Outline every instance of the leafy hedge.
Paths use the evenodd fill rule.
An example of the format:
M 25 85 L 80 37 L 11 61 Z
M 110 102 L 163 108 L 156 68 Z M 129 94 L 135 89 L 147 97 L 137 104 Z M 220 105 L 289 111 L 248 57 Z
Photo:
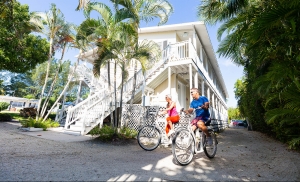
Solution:
M 0 113 L 0 122 L 3 121 L 11 121 L 12 119 L 12 118 L 9 114 L 5 113 Z
M 7 109 L 10 104 L 5 102 L 0 102 L 0 112 L 3 110 Z

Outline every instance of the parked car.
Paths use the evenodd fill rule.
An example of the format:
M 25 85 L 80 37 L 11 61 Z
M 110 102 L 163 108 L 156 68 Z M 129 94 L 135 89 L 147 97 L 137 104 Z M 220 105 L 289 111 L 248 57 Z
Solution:
M 229 123 L 233 126 L 238 126 L 238 121 L 236 120 L 231 120 L 231 123 Z
M 244 126 L 244 124 L 243 120 L 237 120 L 237 126 Z

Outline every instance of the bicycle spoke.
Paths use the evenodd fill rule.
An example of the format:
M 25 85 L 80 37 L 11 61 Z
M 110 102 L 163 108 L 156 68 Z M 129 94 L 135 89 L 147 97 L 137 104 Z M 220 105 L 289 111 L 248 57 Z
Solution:
M 189 132 L 188 130 L 182 130 L 177 132 L 173 140 L 172 150 L 174 158 L 175 158 L 178 163 L 182 165 L 186 165 L 190 163 L 193 157 L 194 153 L 194 142 L 193 138 Z
M 138 142 L 141 147 L 145 150 L 150 151 L 155 149 L 160 143 L 161 137 L 159 132 L 157 128 L 152 126 L 145 126 L 139 131 L 138 136 Z

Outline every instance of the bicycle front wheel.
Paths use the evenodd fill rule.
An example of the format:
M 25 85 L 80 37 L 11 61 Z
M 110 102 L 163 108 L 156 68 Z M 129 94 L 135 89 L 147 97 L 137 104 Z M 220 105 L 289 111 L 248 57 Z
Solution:
M 178 130 L 173 138 L 172 143 L 172 150 L 173 156 L 177 163 L 178 163 L 181 165 L 187 165 L 192 161 L 194 154 L 195 144 L 194 139 L 192 135 L 189 130 L 185 129 L 181 129 L 183 130 Z
M 159 130 L 154 126 L 144 126 L 139 130 L 137 138 L 138 142 L 138 143 L 140 146 L 142 148 L 147 151 L 151 151 L 157 148 L 159 145 L 161 141 L 161 136 Z
M 210 133 L 210 134 L 212 138 L 212 145 L 207 145 L 207 144 L 205 141 L 204 147 L 204 151 L 205 155 L 209 158 L 214 158 L 215 155 L 217 150 L 217 142 L 216 135 L 213 131 L 211 132 Z

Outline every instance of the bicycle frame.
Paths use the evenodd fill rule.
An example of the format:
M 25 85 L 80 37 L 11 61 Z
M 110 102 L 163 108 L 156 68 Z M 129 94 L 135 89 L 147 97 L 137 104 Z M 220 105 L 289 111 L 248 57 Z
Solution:
M 194 147 L 194 153 L 198 154 L 199 153 L 204 152 L 204 142 L 205 144 L 204 140 L 205 136 L 204 132 L 203 132 L 198 128 L 197 127 L 195 131 L 192 130 L 192 125 L 188 125 L 188 128 L 187 128 L 191 134 L 191 135 L 193 139 L 192 141 L 191 139 L 189 140 L 194 142 L 195 149 Z M 197 135 L 198 132 L 199 136 L 199 140 L 196 135 Z
M 208 125 L 208 131 L 210 134 L 212 138 L 212 144 L 207 145 L 206 142 L 206 136 L 203 131 L 202 131 L 198 128 L 196 128 L 194 132 L 190 123 L 189 123 L 186 127 L 182 127 L 176 131 L 175 136 L 172 141 L 172 152 L 176 162 L 177 162 L 181 165 L 185 165 L 189 164 L 192 160 L 194 155 L 199 153 L 204 152 L 205 154 L 208 158 L 212 158 L 215 156 L 217 149 L 217 141 L 216 136 L 213 130 Z M 192 115 L 188 114 L 190 115 L 185 115 L 192 119 Z M 199 135 L 199 140 L 198 137 L 198 133 Z

